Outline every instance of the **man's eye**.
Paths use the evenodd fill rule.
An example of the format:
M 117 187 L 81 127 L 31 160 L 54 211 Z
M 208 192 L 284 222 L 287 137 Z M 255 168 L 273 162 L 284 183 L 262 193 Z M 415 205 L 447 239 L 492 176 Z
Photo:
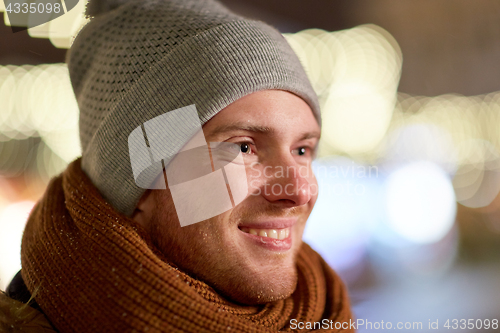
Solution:
M 246 154 L 251 152 L 251 149 L 250 144 L 246 143 L 241 143 L 240 145 L 240 149 L 242 153 Z
M 297 155 L 302 156 L 307 155 L 308 151 L 308 147 L 300 147 L 298 148 L 293 150 L 292 152 L 296 154 Z

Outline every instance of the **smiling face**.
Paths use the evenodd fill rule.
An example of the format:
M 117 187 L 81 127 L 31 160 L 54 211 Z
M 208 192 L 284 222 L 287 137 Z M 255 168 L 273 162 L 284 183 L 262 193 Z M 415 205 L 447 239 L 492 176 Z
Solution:
M 297 278 L 295 259 L 302 242 L 302 236 L 305 225 L 317 198 L 317 183 L 311 169 L 311 163 L 321 130 L 308 104 L 294 94 L 278 90 L 265 90 L 248 95 L 233 103 L 221 111 L 202 127 L 207 142 L 231 142 L 239 145 L 244 158 L 249 194 L 242 202 L 224 213 L 204 221 L 184 227 L 180 227 L 170 190 L 150 190 L 142 197 L 133 218 L 148 229 L 155 244 L 170 261 L 189 274 L 207 283 L 223 295 L 239 303 L 252 304 L 269 302 L 288 297 L 295 289 Z

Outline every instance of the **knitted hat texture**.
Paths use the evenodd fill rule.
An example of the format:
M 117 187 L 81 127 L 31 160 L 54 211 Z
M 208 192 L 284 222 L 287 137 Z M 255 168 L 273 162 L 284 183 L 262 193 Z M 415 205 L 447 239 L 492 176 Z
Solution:
M 133 130 L 145 122 L 167 112 L 194 104 L 202 125 L 231 103 L 253 92 L 269 89 L 280 89 L 296 94 L 308 103 L 320 124 L 320 113 L 317 97 L 297 57 L 285 39 L 277 30 L 262 22 L 244 18 L 233 13 L 215 0 L 172 0 L 98 1 L 90 1 L 86 13 L 94 17 L 80 32 L 74 42 L 68 55 L 68 65 L 72 84 L 80 110 L 79 126 L 82 151 L 82 168 L 109 203 L 120 212 L 128 216 L 132 214 L 145 189 L 138 187 L 134 180 L 129 154 L 128 137 Z M 171 150 L 179 151 L 187 141 L 181 136 L 166 143 Z M 175 131 L 182 133 L 182 127 Z

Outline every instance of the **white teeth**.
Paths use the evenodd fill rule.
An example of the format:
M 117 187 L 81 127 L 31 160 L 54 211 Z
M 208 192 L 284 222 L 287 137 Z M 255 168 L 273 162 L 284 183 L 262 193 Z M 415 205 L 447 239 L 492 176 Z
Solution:
M 281 229 L 280 231 L 279 229 L 278 238 L 279 239 L 283 239 L 287 238 L 286 233 L 286 229 Z
M 290 228 L 278 229 L 261 229 L 245 228 L 241 228 L 242 231 L 246 233 L 263 237 L 266 237 L 274 239 L 278 239 L 282 240 L 288 238 L 290 234 Z

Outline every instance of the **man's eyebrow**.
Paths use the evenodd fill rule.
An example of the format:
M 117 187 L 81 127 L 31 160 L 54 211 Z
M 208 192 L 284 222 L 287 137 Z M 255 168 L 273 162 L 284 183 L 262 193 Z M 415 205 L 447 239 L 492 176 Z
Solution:
M 234 131 L 247 131 L 257 133 L 273 134 L 277 131 L 269 127 L 257 125 L 253 125 L 245 123 L 235 123 L 233 124 L 225 125 L 221 125 L 215 128 L 210 135 L 215 135 L 221 133 L 229 132 Z M 300 141 L 309 139 L 314 138 L 318 139 L 322 136 L 320 131 L 313 131 L 311 132 L 307 132 L 302 135 L 299 139 Z
M 300 141 L 309 139 L 314 138 L 319 139 L 321 136 L 321 132 L 317 131 L 312 131 L 314 132 L 309 132 L 305 133 L 300 137 Z
M 275 130 L 269 127 L 257 125 L 253 125 L 245 123 L 233 123 L 235 124 L 225 125 L 221 125 L 215 128 L 210 134 L 213 135 L 226 132 L 236 131 L 240 130 L 241 131 L 246 131 L 258 133 L 266 133 L 270 134 L 275 133 Z

